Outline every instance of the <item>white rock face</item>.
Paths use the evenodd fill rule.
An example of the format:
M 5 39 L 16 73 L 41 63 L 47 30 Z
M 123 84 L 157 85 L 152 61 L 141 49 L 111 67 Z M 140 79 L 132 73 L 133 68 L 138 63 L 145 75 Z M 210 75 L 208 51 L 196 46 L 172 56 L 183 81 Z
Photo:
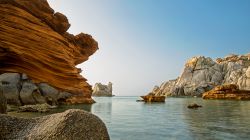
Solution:
M 96 83 L 93 89 L 92 97 L 93 96 L 113 96 L 112 93 L 112 83 L 110 82 L 109 81 L 108 85 L 104 85 L 100 83 Z
M 201 96 L 205 92 L 209 90 L 218 85 L 225 84 L 235 84 L 239 85 L 240 89 L 246 90 L 250 90 L 250 54 L 245 55 L 230 55 L 224 58 L 219 58 L 215 61 L 208 57 L 200 56 L 192 58 L 186 62 L 184 69 L 180 77 L 176 79 L 165 82 L 159 87 L 154 89 L 150 94 L 159 95 L 163 95 L 168 96 L 166 95 L 179 96 Z

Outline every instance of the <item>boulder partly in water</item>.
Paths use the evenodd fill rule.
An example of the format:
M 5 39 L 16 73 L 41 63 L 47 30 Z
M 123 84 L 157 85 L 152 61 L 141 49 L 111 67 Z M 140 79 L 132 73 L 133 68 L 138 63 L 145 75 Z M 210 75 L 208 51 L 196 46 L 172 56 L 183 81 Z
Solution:
M 163 96 L 156 96 L 152 95 L 148 95 L 146 96 L 141 96 L 139 97 L 143 98 L 144 102 L 165 102 L 165 98 L 167 97 Z

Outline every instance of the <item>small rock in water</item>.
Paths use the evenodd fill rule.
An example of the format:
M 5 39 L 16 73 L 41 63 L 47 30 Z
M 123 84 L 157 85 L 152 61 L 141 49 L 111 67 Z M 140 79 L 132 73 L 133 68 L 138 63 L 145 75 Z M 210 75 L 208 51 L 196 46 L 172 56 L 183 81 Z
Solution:
M 165 98 L 167 97 L 163 96 L 159 96 L 151 95 L 147 95 L 145 96 L 141 96 L 139 97 L 143 98 L 144 102 L 165 102 Z
M 202 106 L 195 103 L 188 105 L 187 108 L 192 109 L 196 109 L 200 107 L 202 107 Z

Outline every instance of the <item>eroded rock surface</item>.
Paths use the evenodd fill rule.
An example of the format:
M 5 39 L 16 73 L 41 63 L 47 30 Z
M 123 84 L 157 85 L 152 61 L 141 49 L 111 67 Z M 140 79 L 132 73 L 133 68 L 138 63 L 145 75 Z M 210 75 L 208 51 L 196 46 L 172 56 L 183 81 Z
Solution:
M 234 84 L 238 85 L 240 90 L 250 90 L 250 53 L 245 55 L 230 55 L 223 58 L 219 58 L 215 60 L 215 61 L 208 57 L 201 56 L 192 58 L 186 62 L 184 69 L 181 75 L 177 79 L 168 81 L 163 83 L 160 87 L 156 86 L 150 94 L 159 96 L 161 95 L 168 96 L 166 95 L 175 96 L 202 96 L 202 92 L 203 93 L 210 90 L 218 85 L 229 84 Z
M 80 74 L 81 70 L 75 67 L 77 65 L 87 60 L 98 48 L 98 44 L 90 35 L 82 33 L 75 36 L 66 32 L 70 26 L 67 17 L 60 13 L 56 12 L 51 8 L 46 0 L 0 0 L 0 74 L 9 72 L 14 73 L 25 73 L 35 83 L 46 83 L 59 90 L 71 93 L 75 96 L 77 96 L 67 100 L 68 103 L 89 103 L 93 102 L 91 96 L 92 88 Z M 18 99 L 14 99 L 19 91 L 21 87 L 15 87 L 16 84 L 8 86 L 13 86 L 3 90 L 5 92 L 9 92 L 7 99 L 12 95 L 13 102 L 17 102 Z M 12 83 L 21 78 L 14 74 L 11 80 Z M 22 91 L 33 92 L 33 88 L 27 89 L 27 88 Z M 26 83 L 25 86 L 33 86 Z M 22 96 L 28 97 L 26 94 Z
M 64 112 L 37 118 L 29 119 L 19 118 L 13 117 L 6 115 L 0 115 L 0 129 L 1 127 L 0 135 L 0 139 L 27 139 L 34 140 L 32 139 L 41 140 L 73 140 L 71 139 L 78 140 L 109 140 L 109 136 L 105 125 L 98 117 L 92 114 L 82 110 L 72 109 L 73 110 L 68 110 Z

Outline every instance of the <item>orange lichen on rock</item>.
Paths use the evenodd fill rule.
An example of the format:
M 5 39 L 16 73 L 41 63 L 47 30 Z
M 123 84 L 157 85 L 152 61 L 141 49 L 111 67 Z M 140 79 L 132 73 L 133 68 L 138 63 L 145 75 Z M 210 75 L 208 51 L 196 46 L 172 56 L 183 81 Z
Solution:
M 209 91 L 204 93 L 202 97 L 204 99 L 225 99 L 242 100 L 250 100 L 250 91 L 248 90 L 239 90 L 239 87 L 237 85 L 233 84 L 227 84 L 229 85 L 224 85 L 218 86 L 213 89 Z
M 91 94 L 92 90 L 90 85 L 86 82 L 87 80 L 80 75 L 81 70 L 75 66 L 89 59 L 87 58 L 94 53 L 98 48 L 98 43 L 89 35 L 82 33 L 75 36 L 66 32 L 70 26 L 66 17 L 60 13 L 55 13 L 46 0 L 0 0 L 0 73 L 10 72 L 23 73 L 27 74 L 35 83 L 47 83 L 60 90 L 69 92 L 84 99 L 82 102 L 91 100 Z M 79 101 L 75 101 L 73 102 L 82 103 Z

